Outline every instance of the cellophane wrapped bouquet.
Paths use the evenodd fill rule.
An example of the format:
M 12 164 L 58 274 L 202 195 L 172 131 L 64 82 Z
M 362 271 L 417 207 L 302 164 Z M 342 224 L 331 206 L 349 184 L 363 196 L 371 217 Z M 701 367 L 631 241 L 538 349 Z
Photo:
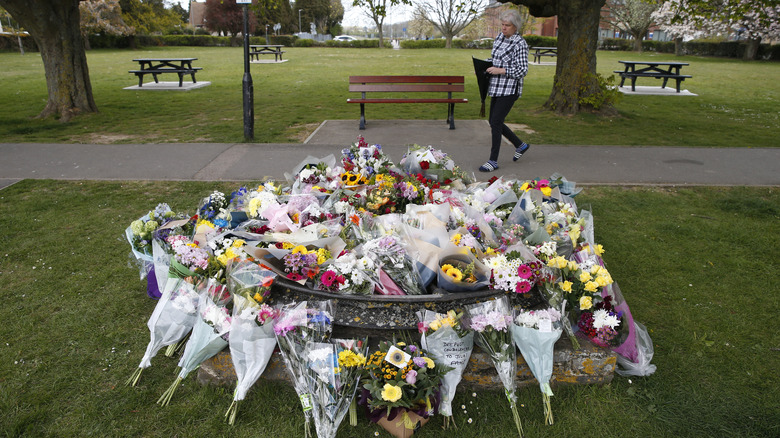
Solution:
M 452 422 L 452 402 L 458 385 L 471 355 L 474 339 L 474 332 L 464 328 L 461 323 L 462 313 L 451 310 L 444 314 L 425 309 L 417 313 L 418 319 L 418 330 L 421 334 L 421 347 L 426 351 L 430 352 L 439 366 L 451 368 L 449 372 L 444 375 L 441 386 L 441 402 L 439 408 L 439 413 L 444 416 L 445 428 Z
M 324 342 L 328 341 L 332 332 L 333 310 L 331 301 L 305 301 L 279 306 L 277 309 L 274 331 L 283 361 L 289 374 L 295 390 L 299 397 L 305 418 L 305 435 L 310 437 L 310 423 L 312 416 L 312 400 L 307 377 L 307 369 L 306 346 L 307 342 Z
M 126 383 L 131 386 L 136 386 L 141 376 L 143 370 L 151 366 L 151 359 L 164 347 L 174 345 L 185 338 L 189 334 L 198 318 L 197 313 L 198 308 L 199 296 L 191 282 L 184 279 L 172 278 L 167 283 L 163 293 L 147 323 L 151 338 L 143 357 L 138 367 Z
M 366 362 L 367 346 L 365 340 L 354 340 L 338 339 L 331 342 L 307 342 L 305 351 L 306 367 L 305 375 L 312 401 L 312 413 L 318 438 L 334 438 L 343 419 L 349 410 L 351 417 L 356 414 L 353 403 L 359 385 L 363 367 Z
M 213 278 L 208 278 L 199 284 L 200 293 L 198 313 L 199 317 L 196 321 L 179 363 L 180 370 L 176 379 L 156 402 L 163 406 L 168 405 L 180 383 L 194 370 L 198 368 L 202 362 L 214 356 L 228 345 L 228 336 L 231 326 L 231 314 L 230 305 L 232 301 L 231 296 L 226 287 Z
M 245 398 L 248 391 L 264 371 L 276 346 L 276 340 L 273 328 L 275 316 L 275 310 L 264 302 L 269 293 L 274 280 L 277 274 L 251 260 L 232 260 L 228 270 L 228 288 L 233 296 L 233 315 L 230 331 L 229 346 L 232 362 L 236 373 L 237 381 L 232 402 L 225 416 L 230 425 L 235 423 L 239 402 Z
M 553 369 L 553 363 L 554 345 L 562 334 L 561 313 L 557 309 L 549 308 L 537 310 L 524 310 L 516 312 L 513 325 L 511 327 L 512 336 L 524 359 L 539 383 L 543 397 L 544 415 L 546 424 L 553 425 L 553 416 L 551 408 L 550 399 L 553 394 L 550 385 Z
M 466 306 L 466 316 L 463 324 L 474 331 L 474 341 L 490 358 L 504 387 L 518 433 L 522 438 L 523 434 L 522 424 L 517 409 L 516 384 L 515 379 L 517 373 L 516 350 L 510 330 L 512 323 L 512 314 L 508 298 L 504 296 L 498 299 Z

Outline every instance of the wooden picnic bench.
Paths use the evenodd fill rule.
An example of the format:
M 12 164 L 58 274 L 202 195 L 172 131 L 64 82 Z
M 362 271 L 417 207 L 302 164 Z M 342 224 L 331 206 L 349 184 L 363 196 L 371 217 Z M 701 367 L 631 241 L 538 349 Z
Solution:
M 282 54 L 286 52 L 281 49 L 285 46 L 281 45 L 249 45 L 249 51 L 250 61 L 255 60 L 260 61 L 260 55 L 274 55 L 276 62 L 282 62 Z
M 194 84 L 196 83 L 195 74 L 197 71 L 202 69 L 202 67 L 192 67 L 192 62 L 198 58 L 139 58 L 132 61 L 138 62 L 140 66 L 138 70 L 129 70 L 129 73 L 135 74 L 139 80 L 139 87 L 143 87 L 143 76 L 150 74 L 153 76 L 155 83 L 159 83 L 158 75 L 165 73 L 177 73 L 179 80 L 179 87 L 183 87 L 183 79 L 185 75 L 190 75 Z
M 623 71 L 615 70 L 614 73 L 620 74 L 621 80 L 620 87 L 622 87 L 626 79 L 631 79 L 631 90 L 636 92 L 635 87 L 636 79 L 640 77 L 651 77 L 664 80 L 661 88 L 665 88 L 668 80 L 673 78 L 676 82 L 676 90 L 679 94 L 681 82 L 687 78 L 692 78 L 692 75 L 684 75 L 680 74 L 681 68 L 689 63 L 679 62 L 629 61 L 618 61 L 626 66 Z
M 530 49 L 532 52 L 534 62 L 541 63 L 541 58 L 544 56 L 557 57 L 557 47 L 531 47 Z
M 349 76 L 349 92 L 361 92 L 361 98 L 348 98 L 347 103 L 360 103 L 360 116 L 359 129 L 365 130 L 365 104 L 404 103 L 446 103 L 448 108 L 447 121 L 451 129 L 455 129 L 454 120 L 454 107 L 456 103 L 467 103 L 469 99 L 461 98 L 453 98 L 452 92 L 465 92 L 464 76 Z M 410 93 L 446 93 L 446 97 L 409 97 Z M 401 93 L 403 97 L 388 97 L 388 93 L 397 95 Z M 367 97 L 367 93 L 372 93 L 372 97 Z

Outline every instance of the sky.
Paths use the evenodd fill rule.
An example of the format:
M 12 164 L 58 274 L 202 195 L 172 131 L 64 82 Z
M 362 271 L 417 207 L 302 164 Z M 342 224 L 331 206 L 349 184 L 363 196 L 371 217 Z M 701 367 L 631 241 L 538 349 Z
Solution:
M 359 26 L 373 26 L 373 21 L 365 16 L 365 12 L 358 8 L 352 6 L 352 0 L 342 0 L 345 12 L 342 26 L 346 27 Z M 385 24 L 390 24 L 410 19 L 412 9 L 408 6 L 404 6 L 393 9 L 385 20 Z M 188 10 L 189 4 L 189 0 L 164 0 L 169 4 L 179 3 L 185 10 Z

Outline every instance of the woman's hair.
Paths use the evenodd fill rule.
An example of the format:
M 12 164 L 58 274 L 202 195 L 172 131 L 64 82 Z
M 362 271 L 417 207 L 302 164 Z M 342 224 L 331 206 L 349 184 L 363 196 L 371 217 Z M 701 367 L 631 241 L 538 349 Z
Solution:
M 502 22 L 508 22 L 515 26 L 517 30 L 517 33 L 520 33 L 522 25 L 522 20 L 519 13 L 516 9 L 508 9 L 501 12 L 498 19 Z

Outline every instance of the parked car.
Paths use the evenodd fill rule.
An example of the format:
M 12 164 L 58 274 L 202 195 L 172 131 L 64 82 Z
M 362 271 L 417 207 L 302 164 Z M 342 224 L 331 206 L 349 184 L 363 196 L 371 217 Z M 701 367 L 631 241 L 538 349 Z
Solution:
M 347 35 L 339 35 L 334 38 L 335 41 L 353 41 L 357 40 L 357 38 Z

